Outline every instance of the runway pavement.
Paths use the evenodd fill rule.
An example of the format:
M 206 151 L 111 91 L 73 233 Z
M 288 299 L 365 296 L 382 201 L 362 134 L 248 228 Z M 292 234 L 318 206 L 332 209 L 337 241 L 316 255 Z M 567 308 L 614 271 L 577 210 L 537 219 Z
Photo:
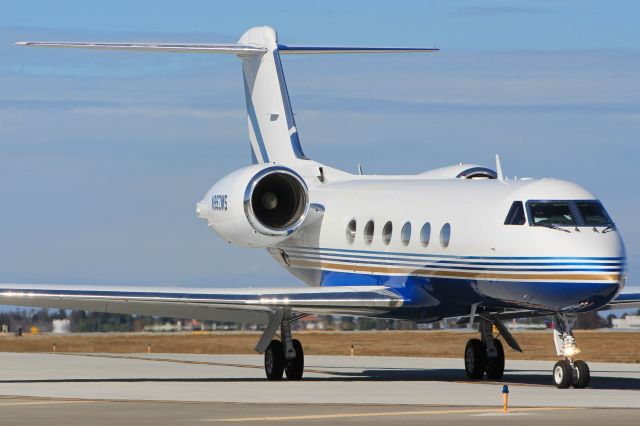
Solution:
M 504 378 L 498 382 L 471 382 L 465 379 L 461 359 L 444 359 L 375 357 L 307 356 L 305 378 L 300 382 L 268 382 L 264 377 L 261 355 L 101 354 L 48 354 L 0 353 L 0 418 L 13 424 L 37 422 L 39 418 L 53 420 L 48 414 L 55 413 L 54 422 L 70 424 L 89 415 L 106 424 L 126 412 L 128 421 L 144 424 L 160 420 L 164 423 L 192 423 L 231 421 L 274 423 L 289 421 L 293 423 L 310 422 L 387 424 L 390 418 L 406 423 L 431 421 L 441 424 L 467 419 L 474 424 L 495 423 L 495 416 L 506 417 L 501 411 L 503 384 L 509 384 L 511 412 L 506 415 L 520 423 L 563 418 L 563 424 L 572 424 L 573 420 L 617 419 L 621 422 L 634 418 L 636 423 L 640 412 L 640 364 L 591 363 L 592 385 L 588 390 L 558 390 L 551 383 L 552 361 L 508 361 Z

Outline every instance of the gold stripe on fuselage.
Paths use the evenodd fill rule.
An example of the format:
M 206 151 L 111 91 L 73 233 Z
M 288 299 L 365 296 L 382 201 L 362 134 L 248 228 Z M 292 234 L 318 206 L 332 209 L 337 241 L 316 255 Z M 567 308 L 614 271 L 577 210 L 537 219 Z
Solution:
M 480 280 L 541 280 L 564 281 L 589 281 L 618 282 L 620 279 L 620 274 L 615 272 L 607 273 L 515 273 L 489 272 L 483 271 L 479 272 L 438 270 L 379 266 L 370 266 L 306 260 L 293 259 L 289 261 L 292 267 L 296 267 L 318 269 L 328 269 L 360 273 L 403 274 L 417 276 L 459 278 L 466 278 Z

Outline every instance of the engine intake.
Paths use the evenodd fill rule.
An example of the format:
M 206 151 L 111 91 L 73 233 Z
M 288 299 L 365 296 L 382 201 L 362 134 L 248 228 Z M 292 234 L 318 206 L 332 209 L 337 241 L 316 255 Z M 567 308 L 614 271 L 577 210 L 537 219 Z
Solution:
M 290 169 L 275 166 L 263 170 L 254 176 L 246 188 L 244 200 L 245 211 L 247 218 L 256 231 L 266 235 L 290 235 L 305 220 L 309 205 L 306 185 L 302 179 Z

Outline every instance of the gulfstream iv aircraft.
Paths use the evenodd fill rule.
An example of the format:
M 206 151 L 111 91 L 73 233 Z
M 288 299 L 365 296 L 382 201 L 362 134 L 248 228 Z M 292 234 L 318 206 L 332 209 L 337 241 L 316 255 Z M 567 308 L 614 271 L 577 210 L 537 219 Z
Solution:
M 559 360 L 553 369 L 553 379 L 558 388 L 587 387 L 590 377 L 588 365 L 578 358 L 579 350 L 572 332 L 575 314 L 599 309 L 640 305 L 640 294 L 620 294 L 626 277 L 626 256 L 621 236 L 599 199 L 578 184 L 556 179 L 506 179 L 496 158 L 496 170 L 478 165 L 459 164 L 409 176 L 354 175 L 317 162 L 304 155 L 298 134 L 281 63 L 282 54 L 323 54 L 432 52 L 438 49 L 407 48 L 293 46 L 279 43 L 275 30 L 260 26 L 247 31 L 236 44 L 91 43 L 69 42 L 20 42 L 16 44 L 33 46 L 168 52 L 236 54 L 242 64 L 252 164 L 231 173 L 213 185 L 197 205 L 197 214 L 220 238 L 237 245 L 268 250 L 275 260 L 309 287 L 299 289 L 283 288 L 217 289 L 5 284 L 0 286 L 1 304 L 168 316 L 230 322 L 261 323 L 265 327 L 255 349 L 263 354 L 267 379 L 302 379 L 304 363 L 302 343 L 292 338 L 291 323 L 309 314 L 335 314 L 431 322 L 454 317 L 478 329 L 480 338 L 469 340 L 464 351 L 464 366 L 469 379 L 499 379 L 503 375 L 505 359 L 502 341 L 518 352 L 522 350 L 503 322 L 510 319 L 546 315 L 555 316 L 554 340 Z M 380 199 L 390 199 L 394 202 L 380 204 Z

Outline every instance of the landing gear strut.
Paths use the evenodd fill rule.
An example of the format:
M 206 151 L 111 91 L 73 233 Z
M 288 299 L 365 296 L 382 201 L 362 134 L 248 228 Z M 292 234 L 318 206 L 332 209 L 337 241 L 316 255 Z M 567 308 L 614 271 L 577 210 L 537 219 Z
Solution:
M 590 379 L 590 371 L 587 363 L 581 360 L 576 360 L 575 357 L 580 351 L 572 332 L 576 317 L 575 314 L 557 314 L 556 317 L 554 333 L 554 341 L 556 348 L 557 355 L 563 357 L 564 359 L 556 363 L 553 370 L 553 379 L 556 387 L 563 389 L 567 388 L 573 385 L 574 388 L 585 388 L 589 385 Z
M 272 340 L 264 352 L 264 358 L 265 372 L 268 380 L 281 380 L 285 373 L 288 380 L 299 380 L 302 378 L 304 366 L 304 355 L 301 343 L 296 339 L 292 339 L 291 334 L 291 322 L 283 319 L 280 324 L 281 332 L 281 340 Z
M 465 370 L 468 378 L 474 380 L 482 379 L 486 372 L 487 379 L 494 380 L 498 380 L 503 377 L 505 363 L 504 350 L 502 342 L 493 336 L 493 326 L 500 320 L 481 317 L 479 319 L 479 328 L 481 339 L 472 339 L 468 341 L 465 350 Z

